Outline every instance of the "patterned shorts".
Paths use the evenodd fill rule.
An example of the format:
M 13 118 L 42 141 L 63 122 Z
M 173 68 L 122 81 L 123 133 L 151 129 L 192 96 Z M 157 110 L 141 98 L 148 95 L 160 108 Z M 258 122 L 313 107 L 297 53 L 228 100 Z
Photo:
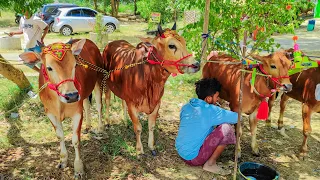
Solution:
M 204 165 L 207 160 L 211 157 L 216 148 L 220 145 L 224 145 L 235 144 L 236 140 L 234 131 L 233 127 L 229 124 L 222 124 L 217 127 L 208 135 L 199 151 L 199 153 L 197 157 L 191 160 L 184 160 L 187 164 L 193 166 L 197 166 Z

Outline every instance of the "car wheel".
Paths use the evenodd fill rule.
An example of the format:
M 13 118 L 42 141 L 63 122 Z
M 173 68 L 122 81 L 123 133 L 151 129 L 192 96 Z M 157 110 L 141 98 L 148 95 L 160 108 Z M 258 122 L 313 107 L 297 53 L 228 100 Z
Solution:
M 54 32 L 53 29 L 53 22 L 49 24 L 49 32 Z
M 72 34 L 72 28 L 71 27 L 66 25 L 67 26 L 63 26 L 60 30 L 60 33 L 65 36 L 68 36 Z
M 116 26 L 112 23 L 107 23 L 109 24 L 106 24 L 105 28 L 106 26 L 106 32 L 108 33 L 112 33 L 116 30 Z

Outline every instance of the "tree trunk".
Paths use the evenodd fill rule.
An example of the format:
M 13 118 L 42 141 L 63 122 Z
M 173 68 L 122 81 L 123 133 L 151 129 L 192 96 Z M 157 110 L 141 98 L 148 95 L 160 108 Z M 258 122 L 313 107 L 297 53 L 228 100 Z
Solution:
M 2 57 L 0 53 L 0 74 L 2 75 L 9 80 L 13 82 L 22 90 L 26 90 L 26 89 L 31 87 L 31 85 L 30 83 L 24 74 L 21 70 L 16 68 Z
M 117 0 L 111 0 L 112 15 L 112 16 L 117 17 L 118 15 L 119 2 L 121 1 Z
M 134 0 L 134 15 L 137 15 L 137 0 Z
M 94 4 L 94 9 L 97 10 L 97 0 L 93 0 Z
M 121 0 L 115 0 L 116 2 L 115 14 L 116 18 L 118 16 L 118 12 L 120 1 Z
M 111 0 L 110 3 L 111 1 L 111 15 L 114 16 L 115 16 L 115 0 Z

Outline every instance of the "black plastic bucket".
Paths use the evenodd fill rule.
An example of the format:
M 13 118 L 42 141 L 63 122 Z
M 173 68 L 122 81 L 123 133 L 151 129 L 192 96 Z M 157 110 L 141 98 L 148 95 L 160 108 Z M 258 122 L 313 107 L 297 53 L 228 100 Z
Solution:
M 241 180 L 278 180 L 280 176 L 278 172 L 271 168 L 265 165 L 253 162 L 244 162 L 240 164 L 238 168 L 238 178 Z

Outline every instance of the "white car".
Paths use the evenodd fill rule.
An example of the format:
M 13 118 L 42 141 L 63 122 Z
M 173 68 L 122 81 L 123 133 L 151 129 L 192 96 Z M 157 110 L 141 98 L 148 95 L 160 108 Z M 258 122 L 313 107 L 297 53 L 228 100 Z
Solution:
M 59 32 L 63 35 L 68 36 L 76 32 L 89 32 L 93 31 L 95 22 L 95 16 L 96 16 L 98 12 L 92 9 L 84 7 L 75 7 L 71 8 L 59 8 L 59 12 L 57 14 L 54 19 L 54 23 L 52 27 L 53 32 Z M 115 18 L 110 16 L 103 16 L 103 24 L 105 25 L 107 33 L 111 33 L 118 29 L 120 25 L 119 21 Z

